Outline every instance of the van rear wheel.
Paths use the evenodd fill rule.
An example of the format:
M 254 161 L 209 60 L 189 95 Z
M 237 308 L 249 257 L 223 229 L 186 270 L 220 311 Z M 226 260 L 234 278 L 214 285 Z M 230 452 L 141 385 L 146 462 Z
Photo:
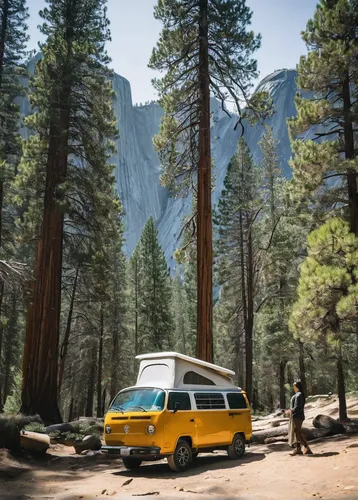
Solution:
M 173 455 L 168 456 L 167 458 L 170 469 L 176 472 L 182 472 L 188 468 L 192 461 L 192 451 L 190 446 L 187 441 L 183 440 L 179 440 Z
M 245 441 L 242 435 L 240 434 L 236 434 L 233 439 L 232 444 L 228 446 L 228 454 L 229 458 L 233 460 L 241 458 L 244 455 L 245 451 Z
M 126 469 L 132 470 L 133 469 L 139 468 L 142 462 L 140 459 L 132 457 L 123 457 L 123 463 Z

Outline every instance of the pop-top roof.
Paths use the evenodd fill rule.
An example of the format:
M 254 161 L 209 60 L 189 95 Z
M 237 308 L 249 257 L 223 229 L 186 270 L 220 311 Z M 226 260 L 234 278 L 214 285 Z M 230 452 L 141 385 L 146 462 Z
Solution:
M 174 358 L 182 360 L 204 368 L 207 368 L 223 376 L 230 378 L 236 374 L 233 371 L 219 366 L 211 363 L 207 362 L 175 352 L 163 352 L 159 353 L 154 353 L 137 355 L 136 359 L 140 360 L 163 359 Z

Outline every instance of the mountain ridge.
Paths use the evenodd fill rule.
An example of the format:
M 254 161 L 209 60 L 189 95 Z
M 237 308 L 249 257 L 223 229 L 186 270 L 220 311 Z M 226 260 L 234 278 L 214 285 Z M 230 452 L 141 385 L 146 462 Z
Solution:
M 114 92 L 113 107 L 119 130 L 119 136 L 116 142 L 117 153 L 110 159 L 114 166 L 114 174 L 116 181 L 116 188 L 124 208 L 125 238 L 125 249 L 127 256 L 131 255 L 141 235 L 145 223 L 151 215 L 156 223 L 159 239 L 169 265 L 172 269 L 176 266 L 172 255 L 180 243 L 179 239 L 183 218 L 191 213 L 192 197 L 180 198 L 171 198 L 167 190 L 160 185 L 160 162 L 152 142 L 153 136 L 158 133 L 163 111 L 157 103 L 153 102 L 141 106 L 133 104 L 130 83 L 126 78 L 114 73 L 112 79 Z M 265 131 L 264 125 L 270 125 L 275 136 L 279 141 L 279 164 L 288 178 L 291 174 L 288 163 L 291 153 L 286 120 L 290 117 L 295 116 L 294 97 L 297 91 L 295 80 L 297 74 L 295 70 L 281 69 L 262 79 L 257 89 L 267 91 L 273 99 L 274 113 L 264 123 L 251 126 L 245 122 L 245 139 L 249 146 L 255 162 L 261 162 L 261 153 L 258 144 Z M 217 204 L 220 198 L 227 167 L 236 149 L 241 132 L 240 128 L 233 130 L 237 119 L 235 115 L 229 116 L 222 110 L 219 102 L 212 101 L 212 115 L 211 126 L 212 146 L 216 183 L 213 193 L 213 204 Z M 32 112 L 27 98 L 19 98 L 19 102 L 22 118 Z M 28 62 L 29 73 L 33 73 L 35 66 L 42 54 L 38 54 Z M 25 127 L 21 127 L 21 135 L 26 138 L 29 132 Z

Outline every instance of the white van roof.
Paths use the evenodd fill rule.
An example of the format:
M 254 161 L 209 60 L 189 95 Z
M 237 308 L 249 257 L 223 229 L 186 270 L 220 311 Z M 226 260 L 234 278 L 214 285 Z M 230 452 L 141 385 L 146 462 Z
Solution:
M 239 388 L 233 383 L 234 371 L 194 358 L 175 352 L 156 353 L 144 354 L 136 356 L 140 363 L 139 371 L 136 386 L 145 387 L 152 386 L 167 389 L 175 388 L 175 389 L 198 390 L 230 389 Z

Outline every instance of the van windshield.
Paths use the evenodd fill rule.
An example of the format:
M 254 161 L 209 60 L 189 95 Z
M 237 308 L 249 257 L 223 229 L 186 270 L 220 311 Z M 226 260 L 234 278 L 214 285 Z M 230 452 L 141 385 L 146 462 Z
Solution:
M 117 411 L 121 412 L 132 411 L 141 411 L 145 412 L 150 411 L 162 411 L 164 407 L 165 397 L 165 392 L 159 389 L 143 388 L 139 389 L 133 389 L 124 391 L 119 393 L 114 400 L 110 408 L 111 411 Z

